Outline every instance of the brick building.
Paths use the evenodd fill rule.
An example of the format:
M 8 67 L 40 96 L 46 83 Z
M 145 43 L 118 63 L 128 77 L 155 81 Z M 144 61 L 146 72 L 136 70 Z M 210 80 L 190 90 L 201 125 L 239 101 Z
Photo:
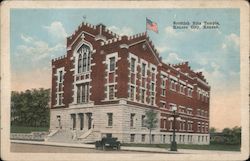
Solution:
M 74 33 L 67 38 L 67 53 L 63 56 L 52 60 L 52 92 L 50 124 L 51 133 L 48 140 L 54 141 L 58 138 L 64 141 L 68 139 L 72 139 L 76 141 L 85 142 L 97 140 L 104 136 L 111 135 L 118 138 L 121 142 L 149 143 L 149 131 L 144 125 L 146 111 L 152 108 L 157 112 L 158 120 L 158 125 L 152 132 L 152 141 L 155 143 L 171 143 L 173 126 L 171 119 L 172 107 L 176 106 L 181 119 L 177 121 L 177 143 L 209 144 L 209 102 L 210 88 L 201 72 L 194 72 L 189 66 L 188 62 L 177 64 L 165 64 L 146 33 L 142 33 L 131 36 L 120 36 L 107 29 L 103 24 L 93 25 L 86 23 L 82 23 Z M 70 138 L 72 133 L 74 137 Z

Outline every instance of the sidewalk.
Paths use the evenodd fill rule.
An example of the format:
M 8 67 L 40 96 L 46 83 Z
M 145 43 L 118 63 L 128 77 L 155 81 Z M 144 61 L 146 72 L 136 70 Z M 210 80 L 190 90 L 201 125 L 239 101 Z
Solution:
M 222 154 L 227 154 L 231 153 L 240 154 L 240 152 L 234 151 L 224 151 L 206 150 L 201 150 L 183 149 L 178 149 L 178 151 L 176 152 L 168 150 L 170 149 L 147 147 L 135 147 L 121 146 L 121 150 L 127 151 L 131 151 L 148 152 L 160 153 L 177 154 L 213 154 L 217 153 Z M 11 140 L 11 143 L 31 144 L 36 145 L 41 145 L 58 146 L 71 147 L 84 148 L 95 149 L 95 145 L 91 144 L 77 144 L 63 143 L 53 142 L 35 141 L 16 140 Z

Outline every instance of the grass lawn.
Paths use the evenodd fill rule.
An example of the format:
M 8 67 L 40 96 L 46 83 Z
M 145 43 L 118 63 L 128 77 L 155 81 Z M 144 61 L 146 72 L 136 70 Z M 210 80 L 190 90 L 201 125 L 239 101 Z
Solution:
M 11 126 L 11 133 L 29 133 L 37 131 L 48 131 L 49 129 L 49 127 L 31 127 L 17 126 Z
M 180 149 L 187 149 L 204 150 L 213 150 L 230 151 L 240 151 L 240 145 L 232 145 L 218 144 L 212 143 L 209 145 L 200 145 L 184 144 L 179 144 L 176 146 Z M 143 147 L 149 147 L 166 148 L 170 149 L 170 144 L 123 144 L 121 145 L 126 146 Z

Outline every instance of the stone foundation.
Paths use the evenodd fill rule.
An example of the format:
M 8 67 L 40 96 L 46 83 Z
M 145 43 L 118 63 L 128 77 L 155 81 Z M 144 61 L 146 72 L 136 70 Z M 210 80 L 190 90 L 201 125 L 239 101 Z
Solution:
M 51 109 L 51 116 L 50 128 L 51 130 L 56 129 L 75 130 L 78 136 L 89 130 L 90 127 L 95 133 L 95 139 L 98 140 L 108 135 L 112 135 L 112 137 L 117 137 L 120 142 L 125 143 L 149 143 L 149 131 L 146 127 L 142 127 L 142 115 L 145 115 L 146 108 L 141 107 L 132 105 L 124 104 L 118 104 L 114 105 L 106 105 L 87 107 L 78 107 L 70 106 L 69 108 L 57 109 Z M 209 144 L 209 134 L 188 133 L 182 132 L 176 132 L 176 142 L 179 144 Z M 152 143 L 159 144 L 170 143 L 172 138 L 172 132 L 161 132 L 158 124 L 157 128 L 152 131 Z M 108 113 L 112 113 L 113 117 L 112 126 L 108 126 Z M 131 117 L 131 113 L 135 114 L 133 118 L 134 122 L 132 127 L 130 121 Z M 80 125 L 81 115 L 83 115 L 83 121 L 82 126 Z M 75 118 L 75 123 L 74 123 L 72 116 L 76 117 Z M 91 114 L 91 120 L 87 115 Z M 60 122 L 58 119 L 60 115 Z M 159 112 L 158 117 L 159 119 Z M 93 135 L 92 138 L 93 141 Z

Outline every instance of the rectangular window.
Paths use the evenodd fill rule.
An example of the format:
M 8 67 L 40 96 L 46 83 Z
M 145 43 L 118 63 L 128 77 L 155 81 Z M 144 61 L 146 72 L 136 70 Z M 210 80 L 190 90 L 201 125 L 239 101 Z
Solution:
M 115 57 L 112 57 L 108 60 L 110 60 L 109 69 L 110 72 L 115 70 Z
M 144 77 L 146 74 L 146 64 L 144 63 L 142 63 L 142 76 Z
M 108 126 L 112 126 L 113 124 L 113 113 L 107 113 L 108 119 Z
M 135 113 L 131 113 L 130 116 L 130 127 L 134 127 L 134 121 Z
M 173 130 L 172 120 L 171 122 L 170 120 L 170 125 L 169 130 Z
M 130 142 L 134 142 L 135 140 L 135 134 L 130 134 Z
M 190 88 L 188 88 L 188 96 L 191 97 L 192 97 L 192 89 Z
M 152 140 L 150 141 L 154 142 L 155 140 L 155 136 L 156 135 L 152 134 Z
M 162 108 L 166 108 L 166 103 L 164 102 L 160 102 L 160 107 Z
M 161 87 L 165 87 L 166 81 L 164 76 L 162 76 L 161 81 Z
M 161 89 L 162 87 L 161 92 L 161 96 L 165 96 L 166 94 L 166 82 L 165 78 L 166 78 L 163 74 L 161 77 Z
M 145 97 L 145 89 L 141 89 L 141 102 L 144 103 Z
M 84 117 L 83 113 L 79 113 L 78 116 L 79 116 L 80 124 L 80 130 L 83 130 L 84 124 Z
M 89 83 L 85 83 L 83 84 L 78 84 L 77 87 L 77 103 L 87 103 L 89 100 Z
M 145 127 L 145 115 L 142 115 L 141 120 L 141 126 L 144 127 Z
M 71 114 L 72 128 L 74 131 L 76 127 L 76 114 Z
M 151 80 L 154 81 L 155 77 L 155 68 L 152 68 L 151 72 L 152 70 L 151 75 Z
M 82 92 L 81 90 L 82 94 L 81 103 L 84 103 L 86 99 L 86 85 L 85 84 L 80 86 L 82 86 Z
M 151 93 L 153 96 L 154 92 L 153 94 L 154 91 L 154 87 L 155 89 L 154 84 L 155 83 L 151 83 L 151 89 L 152 93 Z
M 63 94 L 61 93 L 57 96 L 59 97 L 58 100 L 59 98 L 58 103 L 60 105 L 62 105 L 62 98 Z
M 145 134 L 143 134 L 142 133 L 141 142 L 145 142 Z
M 164 96 L 166 95 L 166 89 L 162 89 L 161 91 L 161 95 Z
M 134 74 L 135 70 L 135 61 L 137 61 L 133 58 L 131 58 L 131 64 L 130 69 L 131 67 L 131 72 L 133 72 Z
M 176 91 L 176 86 L 175 81 L 171 80 L 170 83 L 170 89 L 174 91 Z
M 163 143 L 167 142 L 166 141 L 166 135 L 163 135 Z
M 110 85 L 109 88 L 109 100 L 113 100 L 115 96 L 115 91 L 114 93 L 115 86 L 114 85 Z
M 106 136 L 108 138 L 112 138 L 112 133 L 107 133 Z
M 134 100 L 134 96 L 135 88 L 134 86 L 130 86 L 130 99 L 133 100 Z
M 77 103 L 80 103 L 80 98 L 81 86 L 77 86 Z
M 198 121 L 197 130 L 199 133 L 200 131 L 200 123 Z
M 63 79 L 63 71 L 59 71 L 59 83 L 61 83 Z
M 153 97 L 151 97 L 151 103 L 149 104 L 154 105 L 155 98 Z

